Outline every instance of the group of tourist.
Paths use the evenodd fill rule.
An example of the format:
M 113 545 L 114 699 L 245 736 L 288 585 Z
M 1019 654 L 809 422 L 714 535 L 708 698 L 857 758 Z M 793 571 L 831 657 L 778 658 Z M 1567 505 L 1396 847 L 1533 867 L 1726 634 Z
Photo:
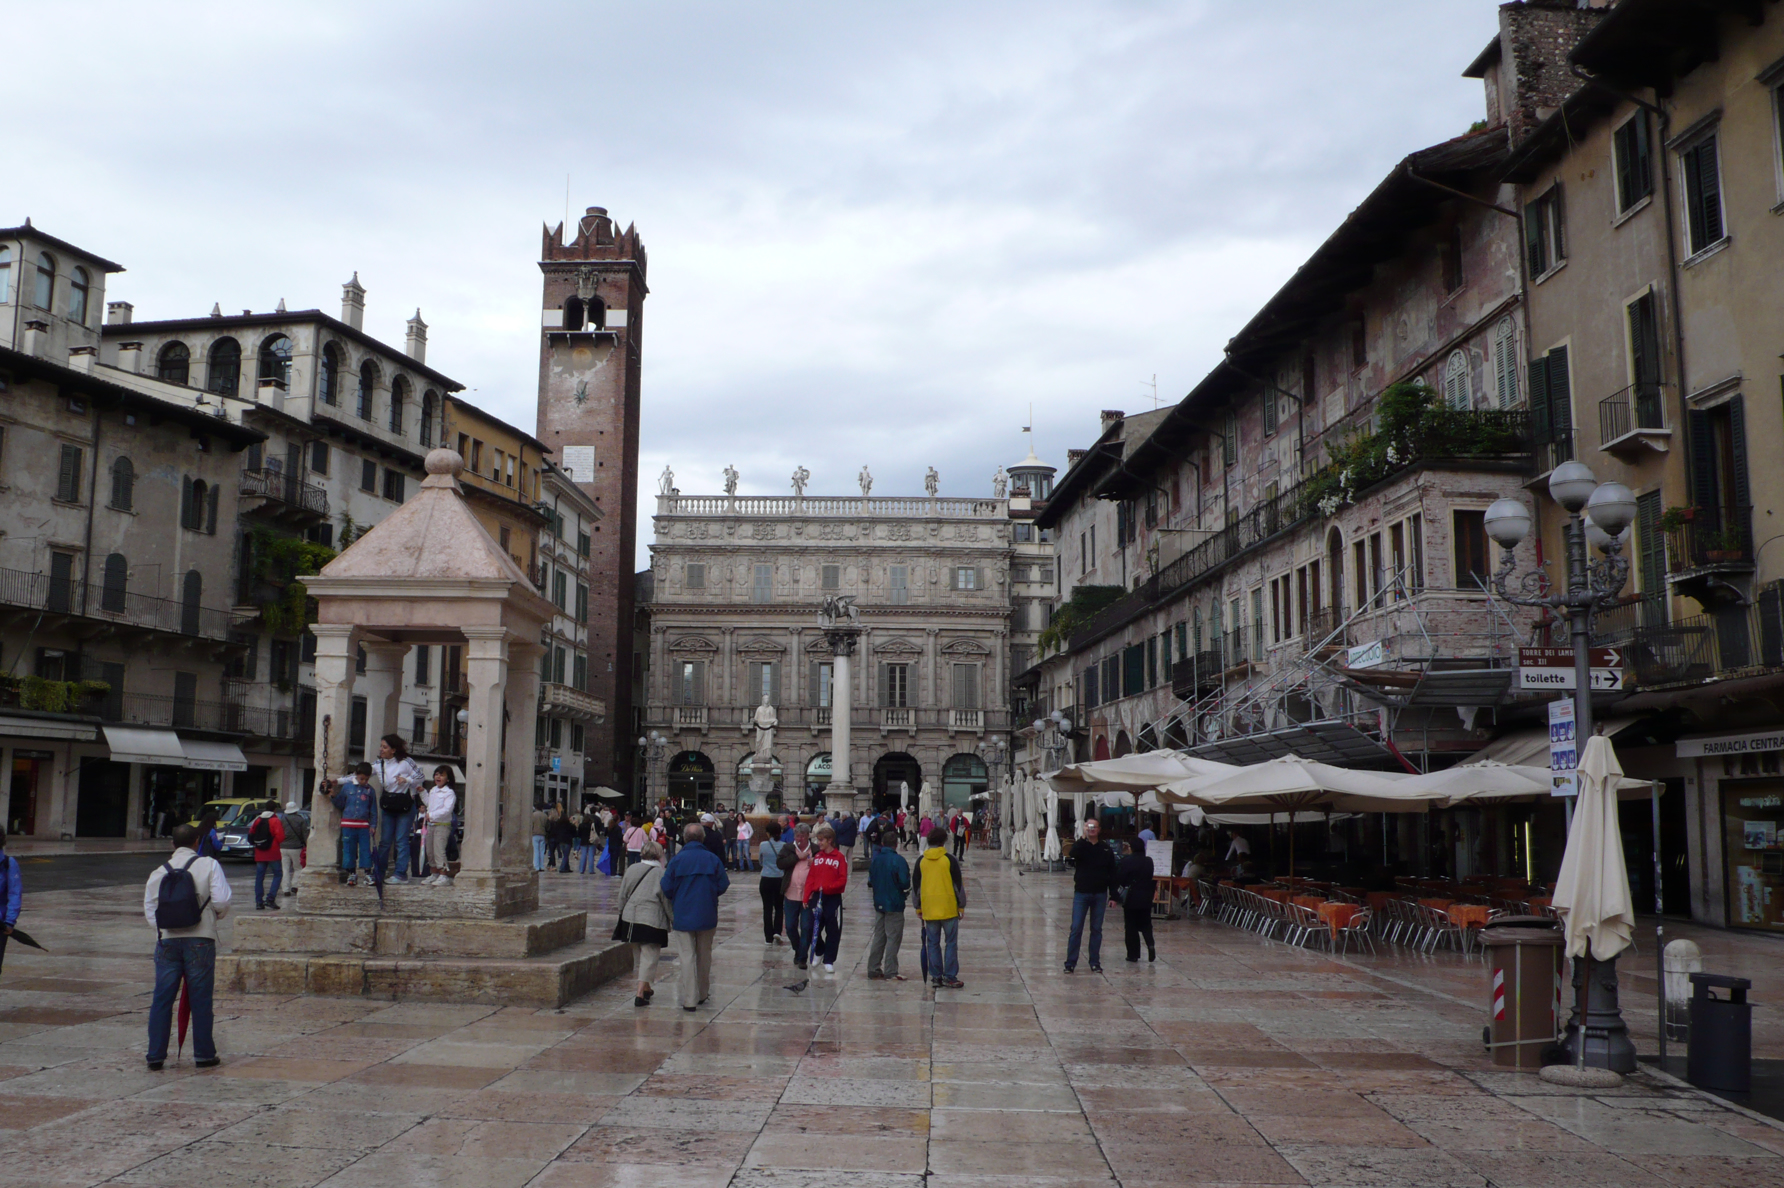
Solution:
M 734 825 L 722 825 L 709 815 L 683 828 L 681 849 L 672 857 L 640 824 L 637 856 L 622 880 L 614 937 L 634 946 L 635 1007 L 649 1007 L 654 994 L 653 982 L 663 946 L 674 942 L 679 964 L 677 1000 L 689 1012 L 708 1000 L 718 899 L 730 889 L 726 854 L 736 855 Z M 933 824 L 914 868 L 899 852 L 900 832 L 888 817 L 876 829 L 870 817 L 866 842 L 871 848 L 868 877 L 874 911 L 868 951 L 868 979 L 904 981 L 899 962 L 908 904 L 914 897 L 923 923 L 924 969 L 935 987 L 959 989 L 958 922 L 967 905 L 961 861 L 948 852 L 949 830 Z M 843 928 L 843 900 L 850 876 L 849 848 L 835 822 L 824 820 L 817 825 L 771 819 L 757 850 L 765 945 L 789 944 L 797 970 L 833 976 Z M 1100 922 L 1093 944 L 1100 943 Z
M 451 885 L 450 855 L 457 799 L 450 766 L 437 766 L 430 779 L 424 777 L 420 766 L 408 753 L 405 739 L 390 733 L 379 741 L 376 764 L 361 761 L 343 781 L 324 781 L 323 791 L 340 814 L 341 866 L 349 886 L 357 886 L 364 871 L 368 885 L 373 881 L 373 826 L 377 826 L 379 857 L 391 884 L 407 884 L 413 876 L 429 885 Z

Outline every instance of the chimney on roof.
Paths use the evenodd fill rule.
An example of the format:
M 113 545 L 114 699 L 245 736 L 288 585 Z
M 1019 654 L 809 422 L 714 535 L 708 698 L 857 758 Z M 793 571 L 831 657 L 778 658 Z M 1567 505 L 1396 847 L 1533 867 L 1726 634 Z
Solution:
M 133 319 L 133 304 L 125 301 L 107 302 L 107 325 L 126 325 L 131 323 Z
M 90 346 L 78 346 L 70 349 L 68 366 L 76 370 L 90 373 L 93 369 L 97 355 L 97 348 Z
M 1567 96 L 1584 84 L 1570 72 L 1568 55 L 1605 14 L 1604 7 L 1589 7 L 1574 0 L 1528 0 L 1524 3 L 1503 5 L 1499 11 L 1502 51 L 1498 82 L 1500 104 L 1508 119 L 1512 143 L 1518 143 L 1560 106 Z
M 139 341 L 129 341 L 120 343 L 118 348 L 117 365 L 120 370 L 135 374 L 140 374 L 143 349 L 143 343 Z
M 210 314 L 211 317 L 218 318 L 223 317 L 220 307 L 220 302 L 214 302 L 213 309 Z
M 341 321 L 356 330 L 362 330 L 366 291 L 360 283 L 355 270 L 351 280 L 343 285 Z
M 1101 431 L 1106 434 L 1115 424 L 1123 420 L 1125 415 L 1122 410 L 1103 410 L 1100 415 L 1101 419 Z
M 1068 468 L 1072 467 L 1083 458 L 1087 452 L 1085 449 L 1067 449 L 1067 458 Z
M 414 316 L 408 320 L 405 341 L 405 353 L 419 363 L 425 363 L 427 340 L 427 324 L 422 320 L 418 307 Z
M 287 305 L 285 300 L 282 296 L 278 301 L 275 312 L 280 313 L 284 313 L 288 312 Z

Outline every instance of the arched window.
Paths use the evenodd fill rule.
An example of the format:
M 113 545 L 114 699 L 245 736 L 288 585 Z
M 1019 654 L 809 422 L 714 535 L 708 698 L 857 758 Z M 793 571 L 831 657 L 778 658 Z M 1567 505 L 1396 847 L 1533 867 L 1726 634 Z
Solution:
M 1469 380 L 1469 368 L 1467 356 L 1463 350 L 1455 350 L 1448 358 L 1445 369 L 1444 388 L 1446 401 L 1452 409 L 1468 409 L 1472 404 Z
M 267 338 L 260 347 L 258 367 L 258 381 L 263 384 L 272 380 L 279 388 L 287 388 L 289 384 L 292 353 L 292 344 L 287 336 L 280 334 Z
M 427 390 L 423 396 L 421 405 L 420 436 L 420 446 L 429 447 L 433 444 L 437 397 L 433 390 Z
M 10 302 L 11 262 L 11 248 L 0 244 L 0 305 Z
M 68 304 L 68 317 L 77 324 L 85 325 L 87 320 L 90 283 L 89 274 L 84 267 L 77 266 L 71 271 Z
M 157 377 L 166 382 L 182 385 L 188 384 L 190 371 L 190 351 L 184 343 L 172 342 L 163 346 L 157 358 Z
M 38 258 L 34 304 L 39 308 L 45 310 L 51 309 L 52 304 L 56 263 L 54 257 L 45 251 Z
M 200 604 L 202 596 L 202 577 L 199 571 L 195 569 L 187 572 L 183 577 L 181 604 L 181 632 L 190 635 L 198 635 L 200 628 Z
M 359 371 L 359 383 L 357 395 L 357 415 L 364 420 L 372 420 L 373 410 L 373 396 L 378 376 L 378 370 L 375 363 L 368 359 L 362 365 Z
M 207 371 L 207 390 L 220 395 L 232 397 L 238 395 L 241 367 L 241 347 L 234 338 L 225 337 L 217 340 L 210 349 Z
M 114 613 L 122 613 L 126 608 L 128 565 L 126 558 L 122 554 L 114 553 L 107 556 L 104 565 L 100 605 L 102 610 Z
M 602 329 L 605 325 L 605 304 L 597 297 L 590 297 L 585 306 L 585 317 L 586 325 L 592 329 Z
M 392 382 L 388 428 L 393 433 L 402 434 L 404 426 L 405 405 L 408 397 L 408 384 L 405 378 L 398 376 Z
M 325 345 L 322 353 L 320 395 L 323 403 L 331 406 L 339 404 L 341 359 L 340 350 L 333 342 Z
M 572 295 L 564 301 L 562 322 L 564 331 L 576 331 L 582 329 L 584 322 L 584 304 L 578 296 Z
M 1515 331 L 1512 319 L 1507 317 L 1501 320 L 1495 328 L 1493 340 L 1495 389 L 1498 404 L 1501 409 L 1511 408 L 1518 400 L 1518 367 L 1516 353 Z
M 111 473 L 111 507 L 118 510 L 129 511 L 133 509 L 134 471 L 133 465 L 128 457 L 120 456 L 114 460 Z

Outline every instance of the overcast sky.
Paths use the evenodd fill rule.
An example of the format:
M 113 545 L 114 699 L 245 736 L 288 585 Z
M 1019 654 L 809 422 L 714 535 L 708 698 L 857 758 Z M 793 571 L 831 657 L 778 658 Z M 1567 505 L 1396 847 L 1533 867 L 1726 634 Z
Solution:
M 814 493 L 849 493 L 864 462 L 882 494 L 919 493 L 925 466 L 937 466 L 944 495 L 989 494 L 993 469 L 1022 458 L 1032 402 L 1036 450 L 1052 465 L 1096 435 L 1099 409 L 1138 411 L 1181 397 L 1217 359 L 1225 341 L 1401 156 L 1464 131 L 1482 112 L 1480 83 L 1458 77 L 1496 28 L 1492 0 L 1222 0 L 1218 3 L 512 3 L 14 4 L 0 92 L 12 112 L 0 225 L 23 220 L 127 265 L 109 289 L 145 319 L 287 305 L 338 312 L 339 286 L 355 269 L 368 290 L 366 329 L 396 345 L 415 307 L 431 325 L 429 359 L 499 417 L 534 427 L 540 224 L 580 209 L 597 203 L 641 230 L 651 259 L 645 321 L 641 482 L 649 490 L 667 460 L 685 493 L 717 491 L 727 462 L 740 469 L 744 493 L 784 493 L 795 465 L 810 467 Z M 641 502 L 640 557 L 650 536 L 647 500 Z

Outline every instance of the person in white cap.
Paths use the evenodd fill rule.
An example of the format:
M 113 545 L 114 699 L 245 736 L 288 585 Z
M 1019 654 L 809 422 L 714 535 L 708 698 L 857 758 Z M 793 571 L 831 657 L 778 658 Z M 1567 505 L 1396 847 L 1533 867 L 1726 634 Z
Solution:
M 699 819 L 705 833 L 701 843 L 717 857 L 722 868 L 727 865 L 725 840 L 714 816 L 709 812 L 702 812 Z
M 296 876 L 303 863 L 303 850 L 307 843 L 309 824 L 307 818 L 299 813 L 300 805 L 295 799 L 285 803 L 285 811 L 281 816 L 284 832 L 284 841 L 281 847 L 281 875 L 284 888 L 283 894 L 288 897 L 297 895 Z

